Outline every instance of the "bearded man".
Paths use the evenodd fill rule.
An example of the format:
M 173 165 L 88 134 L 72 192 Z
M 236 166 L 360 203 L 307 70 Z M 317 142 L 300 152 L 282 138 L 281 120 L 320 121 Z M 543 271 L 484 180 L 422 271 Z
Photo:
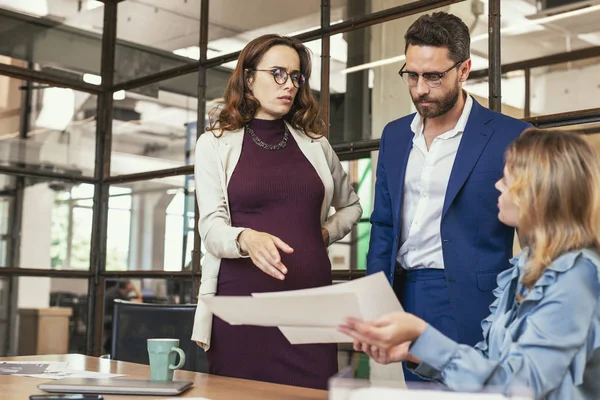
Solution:
M 406 83 L 417 112 L 386 124 L 381 139 L 376 175 L 374 207 L 370 220 L 372 225 L 367 263 L 367 275 L 383 271 L 394 288 L 405 310 L 420 317 L 447 336 L 460 343 L 475 345 L 481 338 L 481 322 L 489 313 L 498 274 L 509 267 L 514 237 L 514 229 L 498 221 L 497 199 L 499 194 L 494 185 L 503 175 L 505 149 L 529 124 L 484 108 L 461 88 L 471 70 L 469 30 L 463 21 L 451 14 L 438 12 L 422 16 L 410 26 L 405 36 L 406 63 L 398 73 Z M 406 381 L 420 379 L 405 369 Z

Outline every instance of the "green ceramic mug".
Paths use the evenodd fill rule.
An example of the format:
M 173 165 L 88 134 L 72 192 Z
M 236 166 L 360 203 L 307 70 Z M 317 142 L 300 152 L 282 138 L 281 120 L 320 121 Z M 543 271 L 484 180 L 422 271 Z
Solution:
M 167 381 L 173 380 L 173 371 L 182 367 L 185 362 L 185 354 L 179 347 L 179 339 L 148 339 L 147 344 L 152 380 Z M 176 356 L 178 353 L 180 358 L 179 363 L 175 366 Z

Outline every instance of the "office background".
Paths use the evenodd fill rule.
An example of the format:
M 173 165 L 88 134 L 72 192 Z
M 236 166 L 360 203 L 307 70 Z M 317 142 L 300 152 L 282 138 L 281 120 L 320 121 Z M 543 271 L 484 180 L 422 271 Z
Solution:
M 217 107 L 240 50 L 252 39 L 267 32 L 299 37 L 313 51 L 312 87 L 321 104 L 329 136 L 361 198 L 365 215 L 354 231 L 330 249 L 334 280 L 343 281 L 364 275 L 378 138 L 386 122 L 414 111 L 407 89 L 397 73 L 403 63 L 404 32 L 421 13 L 442 10 L 458 15 L 471 27 L 473 71 L 464 88 L 484 105 L 543 127 L 576 129 L 596 144 L 600 127 L 600 1 L 559 0 L 465 0 L 461 1 L 343 0 L 103 0 L 0 0 L 0 356 L 17 354 L 19 308 L 72 307 L 69 351 L 98 355 L 102 350 L 105 289 L 120 279 L 131 279 L 148 302 L 195 303 L 203 248 L 195 229 L 195 189 L 193 185 L 193 147 L 198 133 L 203 131 L 212 110 Z

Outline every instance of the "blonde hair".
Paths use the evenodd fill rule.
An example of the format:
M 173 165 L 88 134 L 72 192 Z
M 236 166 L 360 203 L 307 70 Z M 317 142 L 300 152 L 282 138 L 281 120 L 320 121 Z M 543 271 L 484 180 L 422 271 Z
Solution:
M 519 234 L 530 250 L 530 257 L 522 281 L 523 285 L 531 289 L 547 267 L 560 255 L 571 250 L 590 247 L 600 251 L 600 164 L 598 156 L 590 145 L 582 138 L 573 132 L 544 130 L 531 128 L 524 131 L 520 137 L 509 146 L 506 153 L 506 167 L 508 172 L 514 179 L 514 183 L 509 189 L 509 194 L 519 209 Z

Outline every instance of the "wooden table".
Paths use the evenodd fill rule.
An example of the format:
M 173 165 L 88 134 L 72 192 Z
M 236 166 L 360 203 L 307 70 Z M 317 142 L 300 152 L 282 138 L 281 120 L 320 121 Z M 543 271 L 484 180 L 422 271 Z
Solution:
M 191 388 L 178 397 L 184 398 L 197 397 L 205 397 L 212 400 L 228 400 L 237 399 L 260 400 L 278 400 L 282 399 L 297 400 L 327 399 L 328 395 L 327 391 L 311 389 L 232 378 L 221 377 L 213 375 L 177 370 L 174 376 L 174 380 L 189 380 L 195 384 Z M 42 361 L 69 362 L 69 369 L 85 370 L 128 375 L 123 378 L 140 379 L 150 379 L 150 371 L 149 366 L 144 365 L 73 354 L 65 355 L 49 355 L 0 358 L 0 361 Z M 41 394 L 46 393 L 37 389 L 37 385 L 48 380 L 34 378 L 5 375 L 0 375 L 0 400 L 27 400 L 31 394 Z M 168 398 L 173 396 L 121 396 L 105 395 L 105 400 L 131 400 Z

